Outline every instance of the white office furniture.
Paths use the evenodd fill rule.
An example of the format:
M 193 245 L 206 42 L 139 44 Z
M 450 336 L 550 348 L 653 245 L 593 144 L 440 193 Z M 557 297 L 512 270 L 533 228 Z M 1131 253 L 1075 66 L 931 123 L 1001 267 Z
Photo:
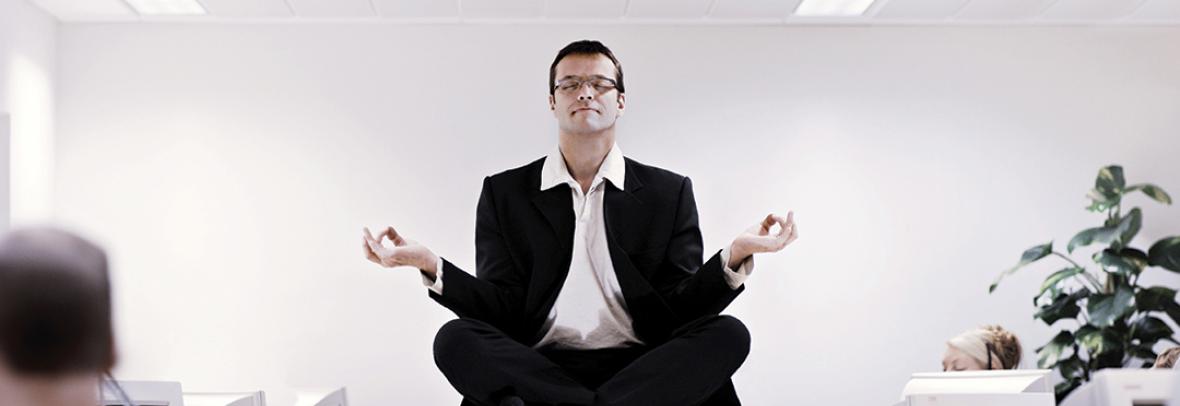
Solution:
M 347 406 L 346 392 L 346 388 L 341 388 L 329 390 L 305 390 L 297 391 L 296 396 L 296 400 L 294 406 Z
M 902 400 L 895 406 L 992 406 L 996 405 L 1015 406 L 1055 406 L 1053 390 L 1048 381 L 1049 370 L 992 370 L 990 371 L 972 371 L 913 374 L 902 393 Z
M 1176 370 L 1180 368 L 1180 363 L 1173 364 L 1172 392 L 1172 396 L 1166 406 L 1180 406 L 1180 371 Z
M 183 394 L 185 406 L 266 406 L 264 392 L 258 391 L 256 392 L 211 393 L 187 392 Z
M 126 406 L 129 401 L 136 406 L 185 406 L 180 383 L 167 381 L 117 381 L 117 385 L 126 394 L 128 399 L 124 399 L 119 392 L 110 382 L 103 385 L 102 396 L 102 406 Z
M 1075 390 L 1063 400 L 1060 406 L 1165 406 L 1172 397 L 1177 380 L 1175 371 L 1170 369 L 1103 369 L 1092 374 L 1089 382 Z

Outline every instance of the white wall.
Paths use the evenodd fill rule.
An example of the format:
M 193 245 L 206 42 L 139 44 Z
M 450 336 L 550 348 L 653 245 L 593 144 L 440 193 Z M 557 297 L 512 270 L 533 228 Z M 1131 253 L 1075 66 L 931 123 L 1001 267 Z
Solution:
M 729 309 L 753 331 L 753 353 L 734 379 L 747 404 L 887 404 L 895 400 L 910 372 L 937 370 L 945 339 L 980 323 L 1002 323 L 1025 339 L 1026 367 L 1036 364 L 1033 351 L 1056 332 L 1032 320 L 1031 295 L 1056 264 L 1043 264 L 1009 279 L 991 296 L 985 287 L 1027 247 L 1055 238 L 1059 243 L 1101 219 L 1081 209 L 1100 165 L 1124 163 L 1130 181 L 1153 181 L 1180 198 L 1180 75 L 1180 27 L 1052 28 L 559 26 L 330 24 L 159 24 L 72 24 L 61 27 L 55 185 L 57 218 L 100 238 L 113 253 L 123 378 L 181 379 L 192 390 L 267 389 L 277 405 L 302 385 L 347 385 L 357 405 L 455 404 L 459 400 L 433 364 L 430 349 L 435 329 L 454 316 L 428 299 L 415 271 L 378 269 L 360 256 L 360 227 L 390 224 L 471 271 L 474 209 L 482 177 L 541 157 L 555 146 L 555 125 L 546 107 L 546 71 L 556 50 L 573 39 L 598 38 L 612 46 L 625 65 L 629 105 L 620 129 L 620 145 L 631 157 L 693 177 L 707 250 L 715 250 L 770 211 L 795 210 L 802 238 L 780 255 L 760 258 L 746 293 Z M 1179 211 L 1136 198 L 1147 214 L 1140 245 L 1180 232 Z M 1176 287 L 1178 278 L 1163 274 L 1157 279 Z
M 0 116 L 9 115 L 8 128 L 1 131 L 9 133 L 0 152 L 6 156 L 0 161 L 0 220 L 0 230 L 7 229 L 10 221 L 15 224 L 41 222 L 52 217 L 52 177 L 54 92 L 56 19 L 24 0 L 0 0 Z
M 8 230 L 10 223 L 10 199 L 11 195 L 10 190 L 10 158 L 11 120 L 9 114 L 0 111 L 0 230 Z

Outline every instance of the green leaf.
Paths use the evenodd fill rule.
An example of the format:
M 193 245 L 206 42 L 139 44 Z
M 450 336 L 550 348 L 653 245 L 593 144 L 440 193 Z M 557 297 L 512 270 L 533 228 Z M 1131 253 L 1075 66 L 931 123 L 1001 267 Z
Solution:
M 1037 349 L 1038 359 L 1038 366 L 1043 369 L 1048 369 L 1054 367 L 1057 363 L 1061 355 L 1065 349 L 1073 345 L 1074 341 L 1073 335 L 1068 330 L 1062 330 L 1048 343 L 1044 346 Z
M 1180 320 L 1180 305 L 1174 301 L 1172 301 L 1164 304 L 1165 309 L 1164 310 L 1167 315 L 1175 322 L 1180 323 L 1178 320 Z M 1176 341 L 1175 339 L 1168 338 L 1172 341 L 1180 345 L 1180 341 Z
M 1102 266 L 1108 272 L 1117 273 L 1126 276 L 1130 276 L 1138 274 L 1143 268 L 1137 267 L 1135 263 L 1126 259 L 1111 249 L 1096 252 L 1093 256 L 1094 261 Z
M 1121 196 L 1119 194 L 1111 192 L 1103 192 L 1096 189 L 1093 189 L 1086 195 L 1093 203 L 1086 209 L 1093 212 L 1102 212 L 1119 204 L 1121 200 Z
M 1077 354 L 1074 354 L 1069 357 L 1065 358 L 1059 360 L 1056 366 L 1063 378 L 1069 379 L 1072 378 L 1083 378 L 1085 375 L 1085 364 Z
M 1114 294 L 1097 294 L 1090 296 L 1086 307 L 1090 317 L 1090 323 L 1098 327 L 1107 327 L 1112 325 L 1115 321 L 1123 318 L 1135 309 L 1134 304 L 1134 295 L 1132 289 L 1125 285 L 1121 285 L 1116 289 Z
M 1140 344 L 1153 344 L 1157 341 L 1164 338 L 1172 337 L 1174 331 L 1162 320 L 1155 317 L 1150 316 L 1139 319 L 1131 325 L 1131 337 L 1140 341 Z
M 1126 354 L 1126 350 L 1121 345 L 1110 348 L 1105 352 L 1093 356 L 1090 360 L 1091 369 L 1094 370 L 1109 368 L 1122 368 Z
M 1024 251 L 1018 264 L 1011 268 L 1001 273 L 993 282 L 989 287 L 989 293 L 993 293 L 1000 281 L 1005 277 L 1013 273 L 1020 268 L 1047 256 L 1052 253 L 1052 240 L 1048 243 L 1032 247 Z
M 1158 341 L 1158 339 L 1148 341 L 1140 340 L 1132 338 L 1132 342 L 1127 345 L 1127 355 L 1146 361 L 1141 367 L 1144 368 L 1151 368 L 1158 355 L 1154 350 L 1154 348 Z M 1169 339 L 1171 337 L 1163 337 Z
M 1118 228 L 1119 240 L 1121 247 L 1129 244 L 1136 234 L 1140 231 L 1142 223 L 1142 215 L 1141 210 L 1137 207 L 1135 207 L 1125 216 L 1120 221 Z
M 1124 248 L 1119 251 L 1119 256 L 1133 265 L 1141 271 L 1149 266 L 1148 254 L 1136 248 Z
M 1045 279 L 1038 294 L 1035 297 L 1039 297 L 1050 291 L 1054 297 L 1058 295 L 1062 289 L 1058 286 L 1062 281 L 1086 271 L 1084 269 L 1075 267 L 1069 267 L 1055 272 Z
M 1118 165 L 1111 165 L 1100 169 L 1095 184 L 1095 189 L 1105 193 L 1121 193 L 1125 186 L 1125 181 L 1122 167 Z
M 1146 195 L 1159 202 L 1170 205 L 1172 201 L 1169 195 L 1162 189 L 1152 184 L 1136 184 L 1125 189 L 1127 193 L 1138 190 L 1142 190 Z
M 1103 212 L 1110 208 L 1101 202 L 1093 201 L 1089 207 L 1088 205 L 1085 209 L 1091 212 Z
M 1043 320 L 1046 324 L 1051 325 L 1059 320 L 1076 318 L 1081 309 L 1077 303 L 1080 299 L 1089 295 L 1091 293 L 1086 289 L 1081 289 L 1071 294 L 1061 293 L 1054 298 L 1053 302 L 1043 306 L 1034 314 L 1034 318 Z
M 1170 288 L 1158 286 L 1142 289 L 1136 293 L 1136 306 L 1139 311 L 1166 311 L 1169 305 L 1175 305 L 1176 290 Z
M 1109 329 L 1099 329 L 1092 325 L 1085 325 L 1078 330 L 1075 336 L 1077 343 L 1084 348 L 1091 354 L 1102 354 L 1113 350 L 1122 348 L 1121 342 L 1117 333 Z
M 1129 347 L 1128 352 L 1131 355 L 1142 359 L 1149 360 L 1153 360 L 1158 357 L 1158 354 L 1154 352 L 1152 345 L 1133 345 Z M 1150 362 L 1146 367 L 1150 367 Z
M 1154 266 L 1158 266 L 1174 272 L 1180 272 L 1180 236 L 1172 236 L 1160 240 L 1151 246 L 1148 253 L 1149 263 Z
M 1180 324 L 1180 304 L 1174 300 L 1175 295 L 1175 291 L 1166 288 L 1158 287 L 1153 287 L 1152 289 L 1158 289 L 1163 292 L 1156 294 L 1158 296 L 1146 298 L 1151 302 L 1147 308 L 1152 309 L 1149 311 L 1163 311 L 1175 322 Z M 1180 345 L 1180 341 L 1170 338 L 1168 339 Z M 1136 300 L 1138 301 L 1138 296 Z
M 1070 241 L 1067 246 L 1068 252 L 1072 253 L 1075 248 L 1089 245 L 1093 243 L 1100 243 L 1104 244 L 1112 242 L 1118 235 L 1118 226 L 1109 226 L 1105 227 L 1097 227 L 1084 230 L 1075 235 Z
M 1114 243 L 1120 248 L 1131 240 L 1140 230 L 1142 223 L 1142 214 L 1140 208 L 1133 208 L 1128 214 L 1119 219 L 1117 224 L 1108 224 L 1102 227 L 1089 228 L 1078 233 L 1070 240 L 1066 249 L 1071 253 L 1077 248 L 1097 243 L 1105 244 Z

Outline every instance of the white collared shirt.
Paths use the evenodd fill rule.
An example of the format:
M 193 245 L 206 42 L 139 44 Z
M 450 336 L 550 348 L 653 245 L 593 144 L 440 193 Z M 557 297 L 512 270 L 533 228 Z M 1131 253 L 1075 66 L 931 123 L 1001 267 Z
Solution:
M 634 331 L 631 318 L 613 266 L 607 242 L 603 211 L 603 200 L 607 180 L 620 189 L 624 189 L 626 165 L 621 150 L 615 144 L 602 163 L 587 192 L 583 193 L 580 185 L 572 176 L 559 149 L 546 157 L 541 172 L 540 191 L 566 184 L 571 191 L 575 220 L 572 255 L 568 273 L 561 290 L 542 328 L 546 332 L 534 348 L 547 347 L 581 350 L 628 347 L 643 344 Z M 733 289 L 740 287 L 751 272 L 753 265 L 750 258 L 743 262 L 737 271 L 728 268 L 729 248 L 722 249 L 721 260 L 728 285 Z M 423 275 L 423 283 L 437 294 L 442 295 L 442 261 L 440 257 L 436 279 L 432 281 Z

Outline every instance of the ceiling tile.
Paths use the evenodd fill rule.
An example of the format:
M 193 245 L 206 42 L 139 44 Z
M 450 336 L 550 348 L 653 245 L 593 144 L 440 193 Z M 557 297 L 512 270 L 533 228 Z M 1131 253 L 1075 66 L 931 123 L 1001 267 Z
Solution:
M 768 21 L 796 21 L 792 13 L 801 0 L 199 0 L 214 18 L 279 18 L 296 17 L 303 21 L 324 18 L 347 18 L 368 19 L 380 17 L 395 19 L 453 19 L 560 20 L 621 20 L 641 23 L 646 20 L 665 20 L 685 22 L 735 21 L 739 23 L 764 23 Z M 1141 24 L 1180 23 L 1180 0 L 877 0 L 863 18 L 830 21 L 835 24 L 849 23 L 858 24 L 874 20 L 903 20 L 908 22 L 953 24 L 957 21 L 1017 22 L 1093 21 L 1116 21 Z M 63 21 L 144 20 L 122 0 L 27 0 Z
M 1147 0 L 1128 18 L 1132 20 L 1153 21 L 1173 21 L 1180 20 L 1180 1 L 1172 0 Z
M 717 19 L 782 19 L 788 17 L 798 5 L 801 0 L 717 0 L 708 16 Z
M 525 19 L 542 17 L 544 8 L 544 4 L 543 0 L 462 0 L 461 7 L 462 18 L 510 18 L 520 18 Z
M 548 0 L 545 4 L 545 17 L 556 18 L 583 19 L 609 19 L 622 17 L 626 7 L 627 0 Z
M 92 17 L 129 16 L 137 15 L 123 0 L 33 0 L 33 3 L 49 13 L 60 19 L 68 19 Z
M 1040 18 L 1051 20 L 1079 20 L 1098 21 L 1113 20 L 1128 16 L 1141 4 L 1143 0 L 1059 0 L 1044 11 Z
M 369 0 L 287 0 L 293 9 L 295 16 L 313 18 L 317 17 L 326 18 L 360 17 L 377 17 L 372 4 Z
M 965 20 L 1005 20 L 1020 21 L 1035 18 L 1055 0 L 972 0 L 953 18 Z
M 917 20 L 926 19 L 942 20 L 953 16 L 966 5 L 969 0 L 876 0 L 884 2 L 873 17 L 889 19 L 913 19 Z
M 289 17 L 293 15 L 292 10 L 284 0 L 200 0 L 200 2 L 206 9 L 210 15 L 221 17 Z
M 459 0 L 373 0 L 375 6 L 382 17 L 391 18 L 432 18 L 459 17 Z
M 625 17 L 640 19 L 702 19 L 707 15 L 710 5 L 715 0 L 631 0 Z

